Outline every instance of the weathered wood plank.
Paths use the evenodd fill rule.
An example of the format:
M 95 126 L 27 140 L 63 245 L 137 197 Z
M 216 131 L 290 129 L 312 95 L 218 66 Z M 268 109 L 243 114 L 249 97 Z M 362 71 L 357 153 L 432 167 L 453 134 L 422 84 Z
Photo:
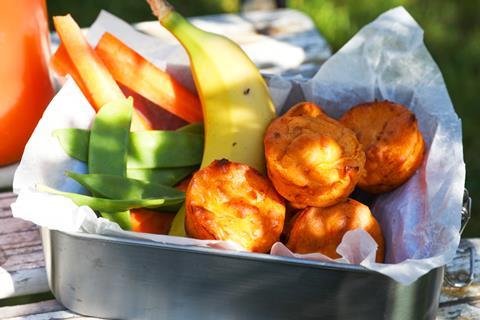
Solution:
M 306 14 L 290 9 L 278 9 L 280 10 L 249 12 L 243 13 L 239 15 L 229 14 L 207 16 L 190 18 L 191 22 L 202 29 L 227 36 L 239 44 L 263 72 L 276 74 L 293 73 L 304 64 L 316 65 L 316 71 L 322 63 L 331 56 L 331 50 L 325 39 L 320 35 L 313 22 Z M 149 21 L 136 24 L 136 28 L 145 33 L 162 39 L 163 43 L 173 44 L 178 43 L 170 34 L 155 21 Z
M 81 319 L 89 320 L 96 319 L 98 318 L 85 317 L 75 314 L 72 313 L 68 311 L 59 311 L 55 312 L 41 314 L 38 314 L 27 316 L 16 317 L 12 318 L 8 318 L 8 320 L 54 320 L 68 319 L 83 320 Z
M 39 231 L 37 226 L 32 223 L 11 217 L 10 205 L 15 199 L 14 193 L 1 193 L 0 196 L 0 299 L 5 298 L 47 292 L 49 291 L 41 242 Z
M 0 223 L 3 223 L 2 219 L 9 218 L 11 216 L 10 209 L 11 208 L 1 208 L 0 206 Z M 0 205 L 1 207 L 1 202 Z
M 441 306 L 438 312 L 437 320 L 476 320 L 480 319 L 480 299 L 467 299 L 464 303 L 454 304 L 450 305 L 448 304 Z
M 40 313 L 44 313 L 57 311 L 64 310 L 63 306 L 55 300 L 51 300 L 47 301 L 44 301 L 36 303 L 27 304 L 0 308 L 0 315 L 5 318 L 24 316 Z
M 55 300 L 49 300 L 36 303 L 0 308 L 0 319 L 5 319 L 14 320 L 20 319 L 27 320 L 25 319 L 34 320 L 61 319 L 87 319 L 92 320 L 97 318 L 85 317 L 71 312 L 67 310 L 60 304 Z
M 57 302 L 53 300 L 31 304 L 18 306 L 0 308 L 0 319 L 7 319 L 11 320 L 15 319 L 28 319 L 32 320 L 49 319 L 98 319 L 96 318 L 89 318 L 78 315 L 67 310 Z M 437 320 L 478 320 L 480 317 L 480 300 L 471 300 L 461 304 L 447 305 L 440 308 L 437 316 Z
M 45 267 L 38 267 L 40 268 L 25 269 L 17 271 L 0 271 L 0 299 L 21 296 L 25 296 L 35 294 L 48 292 L 49 290 Z
M 14 198 L 16 197 L 14 193 L 12 192 L 3 192 L 1 193 L 0 194 L 0 200 L 3 199 L 9 199 Z
M 312 20 L 305 14 L 296 10 L 286 9 L 280 9 L 269 11 L 257 11 L 244 13 L 242 16 L 245 20 L 252 24 L 256 33 L 265 35 L 278 41 L 286 43 L 301 48 L 305 52 L 305 57 L 302 64 L 309 63 L 315 63 L 319 65 L 331 56 L 331 51 L 327 42 L 318 32 Z
M 2 223 L 0 225 L 0 236 L 5 234 L 9 234 L 27 231 L 32 230 L 36 228 L 35 225 L 28 221 L 22 220 L 11 217 L 9 218 L 7 217 L 2 219 Z
M 3 192 L 5 193 L 0 193 L 0 224 L 4 224 L 4 222 L 2 219 L 11 217 L 10 205 L 14 200 L 16 196 L 11 192 Z
M 0 235 L 0 243 L 4 249 L 11 249 L 20 248 L 26 245 L 29 246 L 33 245 L 40 244 L 38 236 L 38 227 L 32 224 L 27 224 L 24 229 L 13 229 L 8 232 Z M 0 222 L 6 221 L 8 219 L 2 219 Z

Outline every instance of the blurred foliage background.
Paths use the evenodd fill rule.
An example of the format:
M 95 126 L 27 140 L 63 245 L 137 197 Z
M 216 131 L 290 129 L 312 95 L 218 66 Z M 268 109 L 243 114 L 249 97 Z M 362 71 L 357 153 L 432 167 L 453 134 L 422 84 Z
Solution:
M 480 12 L 480 0 L 457 1 L 447 0 L 288 0 L 286 6 L 302 11 L 311 16 L 320 32 L 327 40 L 335 52 L 364 25 L 370 22 L 383 12 L 395 6 L 403 5 L 413 16 L 425 30 L 425 41 L 432 55 L 442 70 L 447 86 L 456 109 L 463 122 L 464 146 L 465 159 L 467 166 L 467 187 L 471 193 L 474 202 L 472 218 L 463 236 L 480 236 L 480 206 L 474 206 L 480 199 L 480 137 L 476 138 L 477 130 L 480 130 L 480 101 L 479 97 L 480 85 L 480 20 L 477 16 Z M 130 22 L 153 20 L 145 0 L 47 0 L 49 14 L 54 15 L 71 13 L 81 26 L 91 25 L 101 8 L 107 10 Z M 240 8 L 240 0 L 171 0 L 170 2 L 181 12 L 187 16 L 213 14 L 227 12 L 238 12 Z

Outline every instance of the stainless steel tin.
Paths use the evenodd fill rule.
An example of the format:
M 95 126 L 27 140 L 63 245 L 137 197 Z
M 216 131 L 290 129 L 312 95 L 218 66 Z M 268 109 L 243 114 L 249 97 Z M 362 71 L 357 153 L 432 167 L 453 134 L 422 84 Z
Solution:
M 232 252 L 207 248 L 189 247 L 93 235 L 54 231 L 43 228 L 42 233 L 49 284 L 54 295 L 64 306 L 78 313 L 91 316 L 120 319 L 354 319 L 435 319 L 443 276 L 443 267 L 433 270 L 411 285 L 404 286 L 384 276 L 353 265 L 318 262 L 259 254 Z
M 309 319 L 373 320 L 378 319 L 408 320 L 435 319 L 445 267 L 435 269 L 408 286 L 402 285 L 385 276 L 355 265 L 319 262 L 260 254 L 233 252 L 209 248 L 191 247 L 79 233 L 68 233 L 41 228 L 41 232 L 49 285 L 56 298 L 67 308 L 84 315 L 106 318 L 121 319 Z M 471 198 L 465 189 L 462 213 L 462 231 L 470 218 Z M 470 274 L 466 282 L 446 277 L 447 283 L 456 287 L 464 287 L 473 280 L 474 256 L 471 252 Z

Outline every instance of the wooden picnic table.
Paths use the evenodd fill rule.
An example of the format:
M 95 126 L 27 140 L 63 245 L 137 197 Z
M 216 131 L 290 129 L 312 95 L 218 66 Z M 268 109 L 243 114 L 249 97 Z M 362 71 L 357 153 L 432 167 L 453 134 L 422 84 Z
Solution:
M 70 312 L 57 302 L 51 294 L 48 285 L 41 240 L 38 227 L 32 223 L 12 217 L 10 207 L 16 196 L 10 191 L 0 192 L 0 319 L 86 319 L 86 317 Z M 194 18 L 191 20 L 207 29 L 218 29 L 218 23 L 222 23 L 222 31 L 240 43 L 249 43 L 273 40 L 297 48 L 304 53 L 296 66 L 285 65 L 263 62 L 258 63 L 263 72 L 287 75 L 310 77 L 331 53 L 328 45 L 315 29 L 312 21 L 306 16 L 294 10 L 276 10 L 278 11 L 248 13 L 244 15 L 224 15 Z M 462 239 L 461 247 L 469 246 L 476 252 L 473 284 L 464 288 L 454 288 L 444 284 L 442 289 L 437 319 L 480 319 L 480 239 Z M 470 271 L 469 255 L 460 253 L 447 268 L 453 278 L 465 278 Z M 136 25 L 137 29 L 163 38 L 164 34 L 155 22 L 147 22 Z M 0 175 L 0 188 L 4 187 L 11 178 Z M 6 175 L 10 175 L 14 171 L 11 166 Z

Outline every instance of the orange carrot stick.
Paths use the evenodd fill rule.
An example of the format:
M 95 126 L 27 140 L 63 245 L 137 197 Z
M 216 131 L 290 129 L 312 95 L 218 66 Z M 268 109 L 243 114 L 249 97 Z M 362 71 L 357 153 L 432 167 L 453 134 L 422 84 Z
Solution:
M 70 15 L 64 16 L 55 16 L 53 20 L 56 30 L 62 42 L 56 54 L 57 60 L 52 62 L 62 72 L 68 71 L 74 78 L 81 89 L 87 98 L 92 103 L 93 107 L 97 110 L 107 103 L 114 100 L 125 98 L 121 90 L 101 60 L 89 44 L 83 35 L 79 27 Z M 132 126 L 133 130 L 147 130 L 152 128 L 142 116 L 135 112 L 132 119 Z
M 61 76 L 66 76 L 67 74 L 71 74 L 73 78 L 72 71 L 73 73 L 74 69 L 73 64 L 64 46 L 60 45 L 52 56 L 50 60 L 50 63 L 52 67 L 57 74 Z
M 115 80 L 179 117 L 188 122 L 201 122 L 203 118 L 201 106 L 197 96 L 187 89 L 171 76 L 148 61 L 111 34 L 105 33 L 97 45 L 95 50 L 103 61 Z
M 113 78 L 94 51 L 90 46 L 84 37 L 79 27 L 70 15 L 58 16 L 53 17 L 55 28 L 70 58 L 78 73 L 83 80 L 89 95 L 94 103 L 94 108 L 97 110 L 102 106 L 111 101 L 124 98 L 123 94 Z
M 50 62 L 52 67 L 57 74 L 61 76 L 65 76 L 69 74 L 75 81 L 77 85 L 84 94 L 87 99 L 92 106 L 94 103 L 89 95 L 86 87 L 83 81 L 72 62 L 64 46 L 60 45 L 54 55 L 52 55 Z
M 175 217 L 175 213 L 163 212 L 161 213 L 156 211 L 145 209 L 131 209 L 130 212 L 131 230 L 135 232 L 151 233 L 156 234 L 168 234 L 174 217 Z

